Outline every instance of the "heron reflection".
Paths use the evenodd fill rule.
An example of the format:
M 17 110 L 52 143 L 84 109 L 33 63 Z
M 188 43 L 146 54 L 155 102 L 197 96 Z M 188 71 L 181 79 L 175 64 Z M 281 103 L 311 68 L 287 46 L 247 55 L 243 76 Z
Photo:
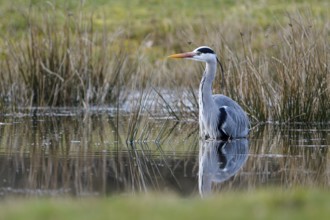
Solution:
M 225 181 L 236 174 L 245 163 L 247 159 L 248 153 L 248 139 L 235 139 L 237 140 L 225 141 L 221 141 L 201 140 L 200 144 L 199 159 L 199 192 L 202 197 L 205 196 L 210 195 L 212 191 L 212 183 L 220 183 Z

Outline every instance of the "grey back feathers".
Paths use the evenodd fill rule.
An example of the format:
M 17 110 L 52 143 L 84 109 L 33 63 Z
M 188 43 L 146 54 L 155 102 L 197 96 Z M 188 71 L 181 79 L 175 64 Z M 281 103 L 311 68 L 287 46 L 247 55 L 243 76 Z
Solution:
M 239 104 L 230 98 L 224 95 L 218 94 L 212 96 L 215 103 L 219 108 L 219 117 L 218 128 L 221 129 L 220 132 L 223 132 L 229 137 L 239 138 L 247 136 L 249 131 L 250 123 L 246 114 Z

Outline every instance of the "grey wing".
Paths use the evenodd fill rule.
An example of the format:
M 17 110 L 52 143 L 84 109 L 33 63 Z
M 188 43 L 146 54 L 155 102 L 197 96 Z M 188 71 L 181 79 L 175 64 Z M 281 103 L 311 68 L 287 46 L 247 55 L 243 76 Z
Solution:
M 213 98 L 219 110 L 219 116 L 220 114 L 219 122 L 221 122 L 222 123 L 218 125 L 219 129 L 221 127 L 222 131 L 227 135 L 234 138 L 245 137 L 246 137 L 249 131 L 250 123 L 248 118 L 245 112 L 237 102 L 226 96 L 222 95 L 213 95 Z M 224 120 L 223 116 L 221 119 L 221 111 L 225 111 L 226 115 Z

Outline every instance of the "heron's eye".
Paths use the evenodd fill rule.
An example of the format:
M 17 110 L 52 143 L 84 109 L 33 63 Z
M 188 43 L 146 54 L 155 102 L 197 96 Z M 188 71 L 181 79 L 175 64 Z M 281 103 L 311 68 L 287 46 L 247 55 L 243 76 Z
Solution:
M 196 55 L 198 55 L 198 56 L 202 54 L 202 53 L 198 51 L 197 50 Z

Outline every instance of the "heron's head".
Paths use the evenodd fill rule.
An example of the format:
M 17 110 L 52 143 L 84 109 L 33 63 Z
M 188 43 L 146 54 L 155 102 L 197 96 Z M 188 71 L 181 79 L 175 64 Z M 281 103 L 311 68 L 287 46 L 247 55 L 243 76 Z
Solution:
M 191 52 L 182 53 L 170 55 L 169 58 L 183 58 L 188 59 L 205 62 L 215 62 L 217 61 L 217 57 L 214 51 L 209 47 L 205 46 L 202 46 L 197 48 Z

